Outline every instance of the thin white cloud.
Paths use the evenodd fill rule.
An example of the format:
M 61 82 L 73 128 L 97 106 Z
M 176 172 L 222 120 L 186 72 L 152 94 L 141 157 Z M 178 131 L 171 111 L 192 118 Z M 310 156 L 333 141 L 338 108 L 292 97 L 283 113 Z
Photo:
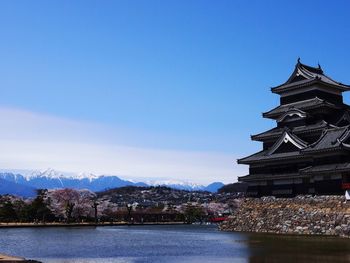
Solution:
M 2 124 L 0 131 L 0 168 L 7 169 L 43 169 L 49 167 L 68 172 L 91 172 L 97 174 L 119 175 L 125 178 L 141 177 L 148 178 L 169 178 L 205 184 L 215 181 L 222 181 L 226 183 L 236 181 L 237 175 L 244 175 L 246 168 L 235 164 L 235 156 L 226 153 L 156 149 L 130 146 L 124 141 L 122 146 L 114 140 L 108 141 L 108 134 L 115 134 L 114 128 L 90 123 L 74 121 L 15 109 L 0 109 L 0 120 Z

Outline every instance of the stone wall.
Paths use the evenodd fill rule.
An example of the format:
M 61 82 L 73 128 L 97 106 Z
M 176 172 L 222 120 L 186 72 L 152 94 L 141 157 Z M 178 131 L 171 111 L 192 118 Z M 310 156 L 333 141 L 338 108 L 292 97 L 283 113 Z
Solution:
M 252 198 L 246 198 L 237 200 L 238 207 L 235 211 L 233 215 L 228 218 L 228 220 L 221 224 L 220 229 L 226 231 L 238 231 L 267 233 L 290 234 L 321 235 L 334 235 L 350 237 L 350 202 L 346 203 L 344 196 L 298 196 L 294 198 L 276 198 L 272 197 Z

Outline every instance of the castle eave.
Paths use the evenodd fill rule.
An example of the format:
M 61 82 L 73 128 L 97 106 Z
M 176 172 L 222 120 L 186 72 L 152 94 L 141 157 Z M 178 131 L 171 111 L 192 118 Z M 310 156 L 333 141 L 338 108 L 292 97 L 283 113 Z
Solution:
M 342 172 L 346 172 L 350 171 L 350 163 L 345 163 L 332 164 L 322 165 L 312 166 L 299 170 L 300 174 L 309 175 L 327 174 L 334 173 Z
M 290 152 L 279 153 L 268 155 L 269 151 L 265 150 L 244 158 L 236 160 L 238 164 L 250 164 L 262 162 L 268 162 L 282 160 L 289 160 L 301 158 L 305 157 L 298 151 Z
M 271 91 L 276 94 L 281 94 L 287 91 L 289 91 L 299 89 L 305 87 L 311 86 L 317 84 L 323 85 L 329 87 L 330 87 L 341 92 L 349 91 L 350 90 L 350 86 L 332 81 L 320 78 L 315 78 L 311 79 L 308 79 L 288 84 L 283 84 L 283 85 L 271 88 Z
M 308 110 L 323 107 L 335 109 L 339 109 L 339 106 L 338 106 L 334 104 L 318 98 L 319 97 L 315 97 L 315 98 L 297 102 L 281 105 L 269 111 L 262 114 L 264 118 L 268 118 L 277 119 L 288 111 L 293 109 L 304 110 Z
M 243 182 L 248 182 L 270 180 L 287 179 L 291 179 L 304 178 L 308 176 L 306 175 L 305 175 L 297 173 L 287 173 L 285 174 L 251 174 L 244 176 L 238 177 L 238 181 Z
M 299 135 L 300 134 L 312 133 L 319 132 L 323 130 L 328 127 L 333 127 L 324 121 L 322 121 L 315 124 L 313 124 L 302 126 L 292 128 L 291 131 L 295 134 Z M 251 139 L 257 141 L 263 141 L 273 139 L 275 139 L 279 137 L 283 134 L 284 130 L 283 128 L 273 128 L 273 129 L 254 135 L 251 136 Z

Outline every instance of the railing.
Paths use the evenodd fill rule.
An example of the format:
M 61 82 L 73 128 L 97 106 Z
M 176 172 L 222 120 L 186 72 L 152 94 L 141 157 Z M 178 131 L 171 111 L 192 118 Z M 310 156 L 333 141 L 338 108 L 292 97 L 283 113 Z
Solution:
M 342 189 L 346 190 L 350 189 L 350 183 L 342 183 Z

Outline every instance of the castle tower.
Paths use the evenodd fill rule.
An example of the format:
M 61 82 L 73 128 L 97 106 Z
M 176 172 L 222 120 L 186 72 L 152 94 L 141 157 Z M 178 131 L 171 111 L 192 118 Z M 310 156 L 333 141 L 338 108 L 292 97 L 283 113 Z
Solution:
M 248 196 L 264 196 L 268 195 L 281 196 L 293 196 L 299 194 L 343 194 L 345 189 L 350 189 L 350 106 L 343 103 L 342 92 L 350 90 L 350 86 L 337 82 L 325 75 L 321 67 L 312 67 L 302 64 L 298 58 L 294 71 L 284 84 L 271 88 L 272 92 L 280 96 L 280 105 L 270 111 L 263 113 L 263 117 L 275 120 L 277 127 L 262 133 L 251 136 L 252 140 L 263 142 L 262 151 L 238 160 L 239 164 L 249 164 L 249 175 L 237 178 L 240 181 L 248 183 Z

